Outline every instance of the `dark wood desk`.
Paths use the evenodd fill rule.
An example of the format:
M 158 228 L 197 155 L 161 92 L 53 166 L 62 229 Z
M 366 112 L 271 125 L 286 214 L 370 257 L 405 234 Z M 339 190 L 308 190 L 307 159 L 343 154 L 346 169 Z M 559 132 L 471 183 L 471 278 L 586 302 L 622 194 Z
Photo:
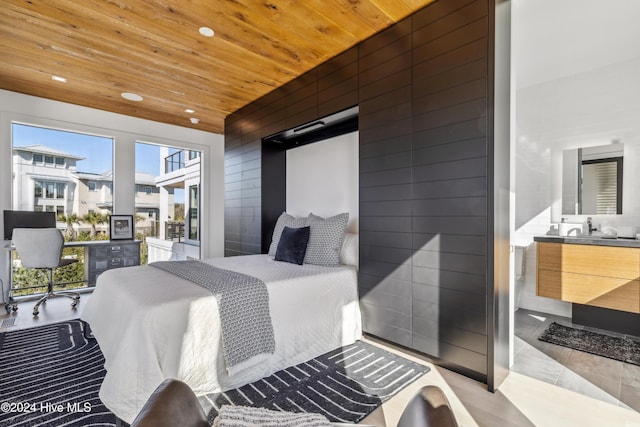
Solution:
M 94 286 L 98 277 L 101 273 L 110 269 L 139 265 L 140 263 L 140 245 L 141 241 L 133 240 L 118 240 L 116 241 L 98 241 L 76 242 L 69 242 L 65 243 L 65 247 L 84 247 L 85 253 L 84 278 L 89 287 Z

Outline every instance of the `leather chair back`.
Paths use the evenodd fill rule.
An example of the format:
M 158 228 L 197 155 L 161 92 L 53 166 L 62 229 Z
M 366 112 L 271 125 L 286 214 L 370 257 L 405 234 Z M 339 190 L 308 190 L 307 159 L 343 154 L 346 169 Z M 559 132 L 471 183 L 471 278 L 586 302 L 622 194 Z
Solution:
M 167 379 L 160 384 L 152 394 L 143 407 L 133 422 L 129 427 L 210 427 L 206 415 L 195 395 L 188 385 L 180 381 L 173 379 Z

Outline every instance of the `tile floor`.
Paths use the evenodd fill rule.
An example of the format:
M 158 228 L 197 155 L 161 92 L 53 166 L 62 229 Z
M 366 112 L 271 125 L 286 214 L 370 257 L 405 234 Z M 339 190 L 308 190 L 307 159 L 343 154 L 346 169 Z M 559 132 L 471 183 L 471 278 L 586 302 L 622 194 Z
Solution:
M 570 318 L 563 317 L 522 309 L 515 312 L 515 326 L 514 363 L 511 370 L 578 393 L 640 412 L 640 366 L 630 364 L 540 341 L 536 339 L 551 322 L 582 328 L 580 325 L 573 325 Z M 585 328 L 593 331 L 618 336 L 624 335 L 592 328 Z M 627 337 L 640 341 L 639 337 Z

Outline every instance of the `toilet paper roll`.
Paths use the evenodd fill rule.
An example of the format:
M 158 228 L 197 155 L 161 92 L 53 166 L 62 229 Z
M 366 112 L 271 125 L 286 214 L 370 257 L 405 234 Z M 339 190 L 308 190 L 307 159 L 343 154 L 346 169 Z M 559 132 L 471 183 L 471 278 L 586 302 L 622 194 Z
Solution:
M 568 235 L 568 231 L 570 228 L 570 224 L 566 223 L 559 223 L 558 228 L 559 232 L 559 236 L 566 236 Z

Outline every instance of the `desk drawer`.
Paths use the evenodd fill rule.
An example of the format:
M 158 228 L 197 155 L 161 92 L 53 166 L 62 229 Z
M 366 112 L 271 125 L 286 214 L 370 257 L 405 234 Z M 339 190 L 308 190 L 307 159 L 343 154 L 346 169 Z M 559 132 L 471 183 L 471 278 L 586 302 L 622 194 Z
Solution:
M 93 271 L 102 271 L 115 268 L 139 265 L 139 257 L 113 257 L 115 258 L 99 259 L 90 259 L 90 269 Z
M 123 255 L 130 256 L 139 250 L 137 245 L 123 245 L 113 244 L 111 245 L 102 245 L 90 248 L 90 252 L 92 257 L 99 258 L 103 258 L 123 256 Z

